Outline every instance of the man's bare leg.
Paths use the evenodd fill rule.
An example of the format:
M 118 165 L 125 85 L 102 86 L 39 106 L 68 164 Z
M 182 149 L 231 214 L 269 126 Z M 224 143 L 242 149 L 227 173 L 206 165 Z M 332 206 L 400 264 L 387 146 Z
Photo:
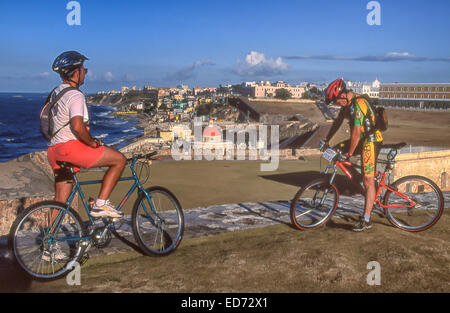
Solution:
M 365 214 L 366 216 L 370 216 L 374 203 L 376 194 L 375 185 L 375 180 L 373 176 L 368 177 L 364 175 L 363 182 L 366 190 L 365 197 Z
M 66 203 L 66 202 L 70 195 L 72 190 L 72 181 L 63 181 L 59 182 L 55 182 L 55 201 Z
M 105 147 L 104 151 L 101 157 L 92 167 L 109 167 L 103 179 L 102 186 L 98 198 L 104 200 L 108 199 L 111 193 L 122 174 L 126 163 L 126 159 L 123 154 L 116 150 L 108 147 Z
M 55 182 L 55 201 L 61 202 L 62 203 L 66 203 L 66 202 L 70 195 L 72 190 L 72 181 L 62 181 L 58 182 Z M 52 225 L 58 216 L 59 212 L 59 210 L 51 209 L 50 223 L 49 228 Z

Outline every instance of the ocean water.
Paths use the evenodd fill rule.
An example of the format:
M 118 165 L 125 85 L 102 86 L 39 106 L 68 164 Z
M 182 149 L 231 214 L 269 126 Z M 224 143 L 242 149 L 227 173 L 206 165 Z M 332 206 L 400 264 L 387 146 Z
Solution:
M 0 93 L 0 162 L 8 161 L 28 153 L 36 151 L 42 151 L 47 149 L 47 143 L 40 133 L 40 124 L 39 115 L 48 94 L 30 93 Z M 109 115 L 118 108 L 110 106 L 88 105 L 91 134 L 95 137 L 101 138 L 107 145 L 120 148 L 126 145 L 135 137 L 143 135 L 143 130 L 136 128 L 137 121 L 130 119 L 120 119 Z

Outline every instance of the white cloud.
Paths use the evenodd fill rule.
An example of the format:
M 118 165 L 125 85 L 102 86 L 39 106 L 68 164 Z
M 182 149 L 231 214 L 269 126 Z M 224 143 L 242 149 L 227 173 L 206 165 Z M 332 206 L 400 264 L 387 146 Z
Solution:
M 204 59 L 206 60 L 200 60 L 193 63 L 193 64 L 186 67 L 180 69 L 173 73 L 171 73 L 165 76 L 164 81 L 171 82 L 180 82 L 188 80 L 195 77 L 197 73 L 197 71 L 196 71 L 199 67 L 210 66 L 215 66 L 216 64 L 210 60 L 208 59 Z
M 96 81 L 97 79 L 97 77 L 94 72 L 90 69 L 86 75 L 86 80 L 91 81 Z
M 281 57 L 275 59 L 271 58 L 267 58 L 264 54 L 256 51 L 252 51 L 248 53 L 245 59 L 245 63 L 238 60 L 237 64 L 233 71 L 234 73 L 239 75 L 248 77 L 253 76 L 262 76 L 267 77 L 282 74 L 284 74 L 289 68 L 288 64 L 283 61 Z
M 47 78 L 51 75 L 50 74 L 49 72 L 43 72 L 39 74 L 39 77 L 42 78 Z
M 286 56 L 285 59 L 296 60 L 320 60 L 343 61 L 355 61 L 378 62 L 389 62 L 404 61 L 427 62 L 429 61 L 434 62 L 450 62 L 450 58 L 423 57 L 414 55 L 414 54 L 407 52 L 387 52 L 387 53 L 376 55 L 368 55 L 356 57 L 350 56 L 326 55 L 302 56 L 303 55 Z
M 110 72 L 106 72 L 103 77 L 106 82 L 112 82 L 114 79 L 114 77 L 112 73 Z

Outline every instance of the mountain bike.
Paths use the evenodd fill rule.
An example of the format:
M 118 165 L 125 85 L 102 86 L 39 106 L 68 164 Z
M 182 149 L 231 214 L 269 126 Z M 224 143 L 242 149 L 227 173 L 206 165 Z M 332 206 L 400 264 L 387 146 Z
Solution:
M 88 257 L 87 253 L 91 247 L 106 248 L 112 240 L 111 232 L 115 229 L 114 223 L 121 220 L 117 218 L 93 218 L 89 214 L 93 201 L 87 201 L 80 186 L 103 183 L 99 180 L 82 182 L 78 180 L 71 164 L 59 161 L 60 166 L 69 168 L 73 175 L 73 190 L 66 203 L 51 201 L 38 202 L 23 210 L 17 217 L 11 228 L 9 236 L 9 247 L 17 262 L 24 271 L 35 280 L 50 280 L 60 278 L 69 272 L 75 264 L 83 264 Z M 138 154 L 127 160 L 133 176 L 120 178 L 119 181 L 135 181 L 117 208 L 119 212 L 135 190 L 138 194 L 132 210 L 131 220 L 133 235 L 142 251 L 147 255 L 160 256 L 166 255 L 174 251 L 180 244 L 184 230 L 184 215 L 179 201 L 168 189 L 158 186 L 147 188 L 143 187 L 149 176 L 149 170 L 144 182 L 139 179 L 144 168 L 149 169 L 148 165 L 155 159 L 156 151 L 146 155 Z M 78 192 L 89 219 L 86 223 L 70 205 Z M 134 167 L 141 165 L 139 176 Z
M 444 206 L 444 198 L 441 190 L 433 181 L 425 177 L 415 175 L 403 177 L 391 184 L 386 180 L 394 168 L 395 162 L 394 160 L 398 152 L 407 143 L 400 143 L 391 145 L 382 145 L 381 149 L 389 149 L 385 168 L 383 172 L 375 171 L 376 185 L 376 194 L 374 206 L 383 209 L 386 217 L 392 225 L 405 231 L 416 232 L 425 230 L 436 224 L 443 212 Z M 300 230 L 312 230 L 323 226 L 333 215 L 338 207 L 339 199 L 339 190 L 334 182 L 338 168 L 342 170 L 347 178 L 351 181 L 356 191 L 361 194 L 365 194 L 360 173 L 356 170 L 357 165 L 351 162 L 339 150 L 328 147 L 322 140 L 319 145 L 322 156 L 329 163 L 324 171 L 324 177 L 315 180 L 307 184 L 299 190 L 292 201 L 290 209 L 290 218 L 293 225 Z M 385 191 L 383 196 L 382 189 Z

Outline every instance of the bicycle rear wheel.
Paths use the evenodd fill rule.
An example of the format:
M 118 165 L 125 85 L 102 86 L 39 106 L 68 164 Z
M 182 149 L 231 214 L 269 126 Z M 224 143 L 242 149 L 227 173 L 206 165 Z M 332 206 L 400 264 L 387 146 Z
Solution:
M 384 205 L 388 206 L 385 210 L 386 217 L 394 226 L 406 231 L 416 232 L 426 230 L 435 224 L 439 219 L 442 214 L 444 207 L 444 201 L 442 193 L 438 186 L 434 182 L 427 178 L 419 176 L 406 176 L 393 183 L 393 187 L 398 193 L 388 190 L 385 195 L 384 200 Z
M 71 266 L 73 261 L 79 262 L 82 256 L 81 249 L 79 242 L 81 237 L 86 233 L 86 229 L 79 215 L 71 208 L 64 214 L 66 210 L 66 205 L 55 201 L 44 201 L 32 205 L 24 210 L 16 219 L 10 231 L 9 238 L 9 247 L 17 262 L 26 273 L 33 278 L 39 280 L 50 280 L 59 278 L 63 276 L 71 270 Z M 51 230 L 54 221 L 57 217 L 60 221 L 60 226 L 58 230 Z M 51 233 L 54 233 L 53 240 Z
M 179 245 L 182 239 L 184 228 L 184 217 L 180 203 L 170 191 L 161 187 L 153 187 L 146 190 L 148 196 L 143 192 L 141 192 L 134 206 L 132 214 L 132 223 L 134 236 L 140 247 L 147 255 L 154 255 L 159 256 L 166 255 L 174 251 Z
M 334 213 L 337 207 L 339 196 L 338 189 L 325 178 L 321 178 L 311 182 L 299 190 L 292 201 L 290 211 L 290 216 L 292 224 L 297 228 L 301 230 L 312 230 L 320 227 L 328 221 Z

